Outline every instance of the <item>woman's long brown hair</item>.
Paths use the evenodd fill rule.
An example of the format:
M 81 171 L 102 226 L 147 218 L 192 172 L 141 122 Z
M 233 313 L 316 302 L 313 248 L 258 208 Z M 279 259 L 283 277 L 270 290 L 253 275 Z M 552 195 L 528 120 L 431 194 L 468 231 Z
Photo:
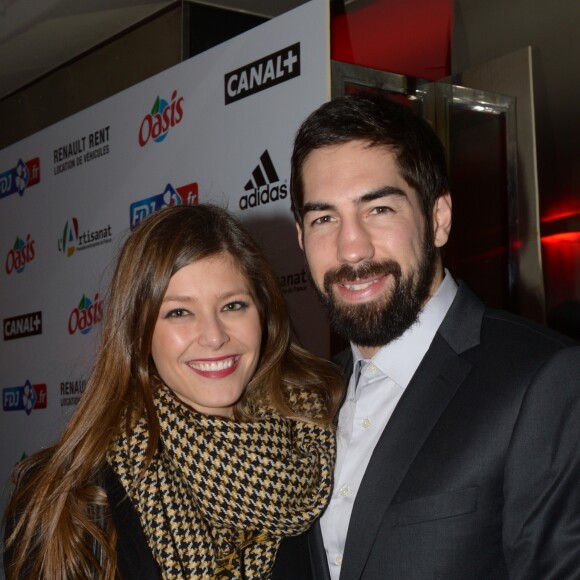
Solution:
M 14 473 L 15 491 L 4 514 L 8 532 L 5 544 L 8 578 L 61 579 L 97 577 L 112 580 L 116 577 L 116 532 L 111 520 L 106 492 L 100 483 L 107 451 L 113 438 L 122 430 L 129 430 L 142 415 L 147 415 L 150 433 L 147 460 L 151 461 L 159 439 L 159 426 L 151 393 L 161 383 L 151 359 L 151 341 L 160 306 L 171 276 L 185 265 L 215 255 L 229 256 L 251 282 L 263 328 L 262 348 L 258 369 L 233 412 L 238 420 L 250 420 L 256 404 L 267 403 L 283 415 L 330 424 L 339 405 L 342 392 L 342 379 L 334 365 L 307 352 L 291 341 L 291 330 L 285 303 L 276 278 L 258 246 L 241 225 L 224 210 L 211 205 L 164 208 L 141 222 L 124 243 L 111 281 L 96 358 L 85 391 L 71 420 L 54 446 L 36 453 L 19 464 Z M 323 413 L 289 407 L 287 393 L 290 388 L 308 389 L 319 393 L 324 409 Z

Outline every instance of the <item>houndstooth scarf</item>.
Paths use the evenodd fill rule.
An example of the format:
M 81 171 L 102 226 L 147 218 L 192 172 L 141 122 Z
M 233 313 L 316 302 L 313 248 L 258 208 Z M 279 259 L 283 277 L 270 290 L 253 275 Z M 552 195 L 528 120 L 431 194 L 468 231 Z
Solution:
M 147 420 L 141 419 L 127 438 L 125 434 L 117 439 L 109 452 L 108 460 L 118 475 L 139 515 L 150 548 L 165 578 L 269 578 L 281 539 L 305 531 L 324 509 L 330 497 L 335 454 L 334 434 L 330 428 L 265 413 L 259 421 L 244 423 L 196 413 L 176 399 L 168 389 L 160 388 L 155 397 L 161 432 L 160 445 L 143 478 L 135 481 L 143 466 L 148 438 Z M 316 403 L 308 393 L 294 391 L 292 407 Z

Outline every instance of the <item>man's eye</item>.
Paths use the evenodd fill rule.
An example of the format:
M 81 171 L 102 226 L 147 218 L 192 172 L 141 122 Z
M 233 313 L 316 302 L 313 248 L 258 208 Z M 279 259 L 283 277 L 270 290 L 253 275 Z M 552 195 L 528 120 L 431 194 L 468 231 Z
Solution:
M 389 213 L 393 211 L 391 207 L 385 206 L 379 206 L 374 208 L 369 212 L 372 214 L 382 214 Z
M 249 304 L 247 302 L 243 301 L 235 301 L 227 304 L 223 307 L 224 312 L 225 311 L 237 311 L 242 310 L 248 308 Z
M 332 220 L 331 216 L 326 215 L 317 218 L 312 221 L 312 225 L 319 225 L 331 222 Z

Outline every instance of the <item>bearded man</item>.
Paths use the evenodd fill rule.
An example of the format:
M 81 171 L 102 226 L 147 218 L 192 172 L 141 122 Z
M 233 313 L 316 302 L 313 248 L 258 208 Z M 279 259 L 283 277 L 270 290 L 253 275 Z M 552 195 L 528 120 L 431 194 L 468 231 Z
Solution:
M 441 250 L 450 235 L 452 209 L 443 146 L 429 125 L 409 110 L 378 95 L 356 94 L 329 101 L 307 117 L 296 136 L 292 160 L 291 195 L 300 246 L 306 255 L 312 281 L 336 331 L 351 343 L 337 358 L 345 372 L 347 387 L 337 426 L 338 452 L 333 496 L 325 513 L 307 534 L 283 543 L 273 578 L 295 580 L 420 579 L 565 579 L 580 578 L 580 346 L 570 339 L 514 315 L 488 308 L 442 266 Z

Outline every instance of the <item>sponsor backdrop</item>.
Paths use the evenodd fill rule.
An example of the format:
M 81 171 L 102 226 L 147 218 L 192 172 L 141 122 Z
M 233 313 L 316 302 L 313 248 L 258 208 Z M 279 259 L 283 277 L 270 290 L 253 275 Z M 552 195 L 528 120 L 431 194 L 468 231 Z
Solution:
M 305 346 L 321 354 L 329 354 L 327 325 L 306 279 L 303 259 L 297 247 L 289 199 L 289 162 L 293 136 L 302 119 L 329 96 L 328 8 L 326 0 L 314 0 L 69 118 L 0 152 L 0 313 L 4 331 L 0 347 L 0 384 L 3 406 L 0 427 L 0 480 L 3 512 L 10 470 L 20 458 L 52 442 L 69 418 L 85 386 L 106 302 L 106 290 L 116 254 L 127 233 L 144 217 L 166 205 L 211 202 L 227 207 L 247 224 L 264 247 L 281 281 L 300 340 Z

